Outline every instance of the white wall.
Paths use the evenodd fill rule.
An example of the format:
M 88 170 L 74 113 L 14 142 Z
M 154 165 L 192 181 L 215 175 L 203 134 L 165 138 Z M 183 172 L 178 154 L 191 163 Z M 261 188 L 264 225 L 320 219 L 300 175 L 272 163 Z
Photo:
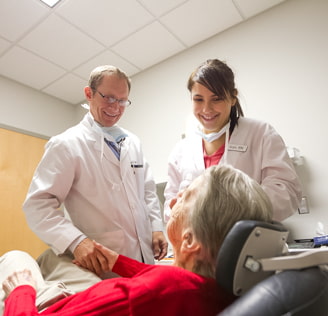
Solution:
M 326 138 L 328 134 L 328 126 L 326 121 L 327 105 L 326 93 L 328 62 L 328 43 L 327 39 L 328 21 L 328 0 L 289 0 L 284 3 L 196 46 L 191 49 L 133 77 L 131 96 L 133 103 L 121 120 L 121 124 L 137 134 L 142 140 L 145 154 L 152 167 L 157 182 L 165 181 L 167 157 L 173 146 L 184 131 L 185 122 L 191 110 L 189 94 L 186 88 L 186 81 L 192 70 L 207 58 L 217 58 L 227 61 L 234 71 L 245 115 L 270 122 L 284 138 L 286 145 L 298 148 L 305 159 L 305 166 L 298 168 L 304 187 L 304 193 L 309 199 L 310 214 L 302 215 L 296 214 L 285 222 L 291 227 L 293 238 L 306 238 L 315 236 L 317 221 L 324 222 L 328 234 L 328 191 L 327 187 L 328 167 L 326 160 L 328 150 Z
M 76 107 L 65 102 L 39 92 L 33 89 L 8 79 L 0 76 L 0 93 L 1 97 L 0 108 L 0 126 L 25 131 L 32 135 L 34 134 L 48 138 L 61 132 L 72 125 L 76 123 Z

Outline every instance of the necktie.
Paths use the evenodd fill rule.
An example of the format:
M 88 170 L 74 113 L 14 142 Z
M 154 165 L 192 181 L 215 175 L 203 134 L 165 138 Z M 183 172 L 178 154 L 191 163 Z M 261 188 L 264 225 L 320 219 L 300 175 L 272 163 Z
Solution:
M 122 144 L 125 139 L 126 138 L 122 138 L 118 143 L 115 143 L 106 139 L 105 137 L 104 139 L 106 143 L 112 151 L 119 161 L 120 159 L 120 153 Z
M 115 143 L 111 141 L 110 141 L 105 138 L 106 139 L 104 139 L 106 143 L 112 151 L 118 160 L 120 160 L 120 153 L 119 149 Z

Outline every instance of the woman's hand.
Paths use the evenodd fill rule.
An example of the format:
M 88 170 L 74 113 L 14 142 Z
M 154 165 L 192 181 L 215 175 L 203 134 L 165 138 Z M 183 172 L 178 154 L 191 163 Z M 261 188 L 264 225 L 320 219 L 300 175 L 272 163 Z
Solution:
M 29 285 L 33 287 L 35 289 L 37 288 L 37 284 L 35 280 L 32 275 L 31 271 L 26 269 L 22 271 L 15 272 L 6 279 L 2 284 L 4 292 L 8 295 L 17 287 L 23 285 Z

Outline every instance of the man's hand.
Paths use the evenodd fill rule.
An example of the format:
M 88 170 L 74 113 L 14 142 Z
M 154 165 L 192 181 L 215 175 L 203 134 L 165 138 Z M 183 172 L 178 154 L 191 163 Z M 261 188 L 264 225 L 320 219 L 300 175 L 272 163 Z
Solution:
M 110 271 L 112 271 L 112 269 L 116 262 L 119 255 L 115 252 L 108 248 L 107 248 L 100 244 L 94 241 L 94 244 L 98 251 L 102 253 L 102 255 L 106 258 L 107 262 L 107 269 Z
M 104 272 L 108 272 L 109 271 L 106 257 L 96 248 L 94 243 L 90 238 L 86 238 L 76 247 L 73 254 L 75 259 L 72 261 L 79 266 L 87 269 L 93 272 L 99 276 Z
M 4 281 L 2 285 L 4 292 L 8 295 L 17 287 L 23 285 L 29 285 L 36 289 L 37 288 L 37 284 L 35 280 L 32 276 L 32 274 L 30 270 L 24 269 L 26 270 L 15 272 L 11 275 Z
M 162 231 L 152 232 L 152 242 L 154 257 L 155 259 L 160 260 L 164 258 L 167 254 L 168 244 L 168 242 L 167 242 L 163 232 Z

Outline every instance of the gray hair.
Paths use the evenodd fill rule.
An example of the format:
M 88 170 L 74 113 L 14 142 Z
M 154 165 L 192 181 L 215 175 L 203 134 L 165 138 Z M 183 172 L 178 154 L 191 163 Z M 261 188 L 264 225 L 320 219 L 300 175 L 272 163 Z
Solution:
M 122 79 L 125 79 L 128 85 L 128 88 L 130 92 L 131 86 L 131 80 L 127 75 L 125 72 L 114 66 L 110 65 L 102 65 L 104 66 L 99 66 L 94 69 L 91 73 L 89 79 L 88 86 L 94 91 L 96 91 L 102 80 L 105 75 L 115 75 Z
M 247 220 L 272 221 L 272 205 L 267 195 L 257 182 L 244 173 L 230 166 L 223 165 L 221 166 L 213 166 L 207 169 L 203 175 L 205 179 L 205 185 L 200 188 L 196 201 L 189 215 L 189 222 L 195 237 L 202 245 L 203 251 L 198 262 L 194 268 L 194 272 L 210 277 L 214 277 L 215 267 L 215 261 L 220 247 L 227 234 L 235 223 L 240 220 Z

